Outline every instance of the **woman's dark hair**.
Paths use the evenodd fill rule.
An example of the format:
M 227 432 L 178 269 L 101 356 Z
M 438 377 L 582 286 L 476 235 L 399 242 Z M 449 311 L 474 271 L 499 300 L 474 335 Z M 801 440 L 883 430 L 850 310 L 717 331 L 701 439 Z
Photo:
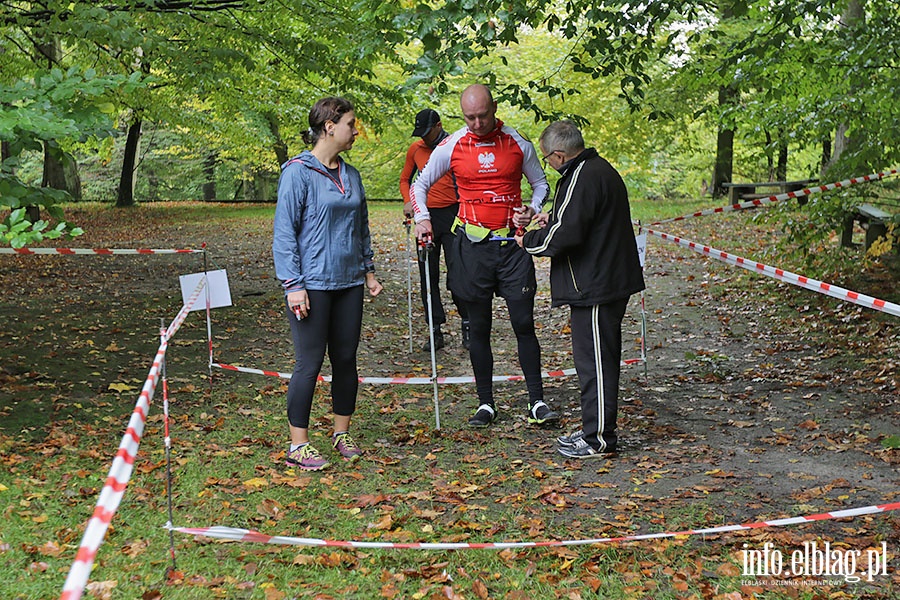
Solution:
M 302 137 L 305 143 L 313 146 L 324 133 L 325 124 L 329 121 L 337 123 L 344 114 L 354 110 L 353 104 L 349 100 L 339 97 L 326 97 L 317 101 L 310 111 L 308 120 L 309 122 L 309 129 L 303 133 Z

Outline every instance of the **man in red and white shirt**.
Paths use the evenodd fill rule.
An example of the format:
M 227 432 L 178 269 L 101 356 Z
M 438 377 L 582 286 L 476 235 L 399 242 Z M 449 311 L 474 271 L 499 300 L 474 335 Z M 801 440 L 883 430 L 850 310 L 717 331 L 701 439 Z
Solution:
M 425 168 L 413 186 L 412 197 L 417 239 L 432 236 L 432 224 L 427 202 L 431 188 L 447 173 L 451 173 L 456 183 L 460 205 L 454 230 L 455 238 L 448 256 L 448 280 L 451 291 L 465 303 L 470 319 L 470 355 L 480 404 L 468 423 L 474 427 L 486 427 L 496 418 L 497 412 L 492 392 L 493 358 L 490 341 L 493 295 L 505 298 L 517 342 L 519 358 L 529 395 L 528 423 L 541 424 L 558 423 L 558 415 L 544 402 L 541 375 L 541 353 L 534 326 L 535 269 L 531 256 L 508 239 L 516 229 L 525 227 L 540 210 L 549 188 L 533 144 L 518 132 L 495 118 L 497 105 L 487 86 L 476 84 L 464 89 L 459 103 L 467 126 L 450 135 L 435 148 Z M 523 206 L 521 184 L 523 174 L 532 188 L 531 205 Z
M 444 348 L 445 342 L 441 326 L 446 322 L 446 314 L 443 307 L 439 286 L 439 277 L 441 253 L 449 251 L 453 236 L 451 229 L 459 206 L 455 184 L 452 175 L 448 173 L 435 182 L 429 191 L 427 206 L 431 219 L 434 246 L 427 258 L 428 275 L 433 287 L 431 295 L 435 349 Z M 407 152 L 399 183 L 401 194 L 405 202 L 403 212 L 406 217 L 414 217 L 411 199 L 411 188 L 417 174 L 423 171 L 434 149 L 448 134 L 443 128 L 439 114 L 434 109 L 423 109 L 416 115 L 413 135 L 421 138 L 412 143 Z M 461 318 L 462 345 L 469 349 L 469 322 L 465 305 L 451 292 L 452 299 Z M 426 318 L 428 314 L 426 276 L 426 262 L 419 256 L 420 290 Z M 423 351 L 430 351 L 430 342 L 426 342 Z

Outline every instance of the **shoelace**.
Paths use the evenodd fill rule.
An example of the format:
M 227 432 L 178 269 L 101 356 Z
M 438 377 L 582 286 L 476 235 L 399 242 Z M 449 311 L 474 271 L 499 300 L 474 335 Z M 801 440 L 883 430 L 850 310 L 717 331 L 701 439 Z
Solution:
M 579 449 L 584 448 L 589 446 L 587 442 L 582 438 L 580 438 L 575 441 L 574 446 L 575 449 Z
M 306 444 L 306 445 L 302 447 L 300 453 L 301 459 L 306 458 L 318 458 L 322 455 L 310 444 Z
M 358 447 L 353 439 L 350 435 L 345 433 L 346 434 L 341 434 L 335 437 L 334 442 L 334 446 L 337 447 L 342 441 L 344 446 L 348 450 L 357 450 Z

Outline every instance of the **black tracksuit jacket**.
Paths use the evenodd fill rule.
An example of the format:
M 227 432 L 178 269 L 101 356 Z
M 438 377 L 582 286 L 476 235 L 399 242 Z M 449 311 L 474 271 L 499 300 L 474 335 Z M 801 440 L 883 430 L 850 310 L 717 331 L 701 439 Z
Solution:
M 531 255 L 551 257 L 550 282 L 552 305 L 592 306 L 623 299 L 644 289 L 645 285 L 631 221 L 627 190 L 619 173 L 592 148 L 588 148 L 565 165 L 558 183 L 547 227 L 525 233 L 523 246 Z

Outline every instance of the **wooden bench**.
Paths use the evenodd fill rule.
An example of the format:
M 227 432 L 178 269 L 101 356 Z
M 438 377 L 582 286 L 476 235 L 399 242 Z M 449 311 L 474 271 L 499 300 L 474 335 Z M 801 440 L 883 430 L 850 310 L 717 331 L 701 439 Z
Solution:
M 736 204 L 743 200 L 748 200 L 766 198 L 772 195 L 805 189 L 811 184 L 819 182 L 816 178 L 811 180 L 760 182 L 738 183 L 727 182 L 722 184 L 728 191 L 728 196 L 729 200 L 732 204 Z M 756 188 L 774 188 L 778 191 L 771 193 L 758 193 Z M 800 205 L 806 204 L 807 200 L 807 196 L 802 196 L 797 199 Z
M 865 249 L 869 249 L 872 244 L 879 238 L 887 235 L 887 223 L 892 220 L 893 215 L 870 204 L 861 204 L 844 217 L 841 240 L 841 246 L 850 247 L 855 245 L 852 240 L 854 226 L 857 222 L 865 231 Z

